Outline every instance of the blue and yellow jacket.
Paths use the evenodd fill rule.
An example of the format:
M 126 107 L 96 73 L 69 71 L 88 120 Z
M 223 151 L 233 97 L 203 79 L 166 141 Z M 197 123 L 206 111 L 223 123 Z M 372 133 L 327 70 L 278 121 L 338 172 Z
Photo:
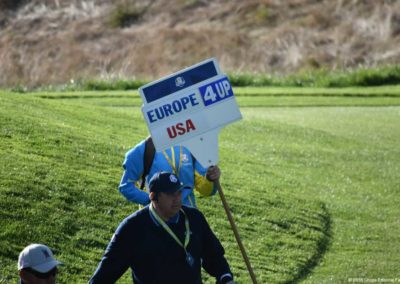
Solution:
M 153 175 L 157 172 L 162 171 L 174 172 L 179 178 L 186 188 L 182 191 L 182 197 L 183 205 L 192 207 L 196 207 L 196 203 L 195 199 L 194 190 L 204 196 L 209 196 L 216 193 L 216 189 L 212 182 L 208 181 L 205 177 L 207 169 L 201 166 L 198 161 L 193 161 L 193 157 L 188 149 L 182 146 L 175 146 L 164 151 L 155 153 L 154 159 L 148 175 L 146 177 L 146 188 L 148 188 L 148 183 Z M 145 149 L 145 139 L 126 154 L 125 159 L 123 164 L 124 172 L 119 186 L 119 190 L 125 197 L 129 201 L 143 205 L 146 205 L 150 203 L 148 191 L 139 189 L 139 182 L 144 170 L 143 162 Z

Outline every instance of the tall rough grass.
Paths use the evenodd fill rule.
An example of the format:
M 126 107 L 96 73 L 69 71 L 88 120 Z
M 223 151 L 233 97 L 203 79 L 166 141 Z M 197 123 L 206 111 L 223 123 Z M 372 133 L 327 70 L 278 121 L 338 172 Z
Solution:
M 228 76 L 232 85 L 236 87 L 252 86 L 291 87 L 357 87 L 393 85 L 400 85 L 400 66 L 396 65 L 377 68 L 364 68 L 340 72 L 338 71 L 334 72 L 323 69 L 301 72 L 285 76 L 255 73 L 229 73 Z M 19 84 L 10 89 L 16 92 L 25 92 L 34 90 L 39 91 L 85 91 L 96 90 L 100 91 L 109 90 L 135 90 L 145 84 L 150 82 L 149 80 L 135 79 L 129 79 L 110 76 L 104 76 L 100 79 L 72 80 L 65 84 L 48 85 L 33 89 L 23 85 Z
M 315 84 L 315 80 L 296 76 L 297 72 L 317 74 L 324 70 L 341 70 L 376 67 L 400 63 L 400 50 L 398 46 L 400 35 L 400 1 L 239 1 L 215 1 L 147 0 L 139 1 L 117 0 L 31 0 L 9 13 L 0 12 L 0 87 L 13 87 L 18 85 L 32 87 L 65 84 L 71 80 L 86 80 L 100 77 L 104 74 L 125 78 L 156 79 L 210 57 L 217 57 L 224 72 L 240 73 L 274 74 L 274 78 L 259 78 L 251 84 L 267 84 L 269 80 L 280 81 L 280 75 L 295 74 L 292 85 L 302 85 L 309 81 Z M 372 84 L 380 84 L 380 80 Z
M 400 84 L 400 65 L 393 65 L 395 66 L 390 66 L 375 68 L 362 68 L 354 70 L 340 71 L 331 71 L 323 69 L 300 72 L 286 76 L 276 76 L 264 74 L 237 73 L 233 73 L 229 76 L 231 83 L 235 86 L 287 86 L 310 87 L 340 87 L 363 86 L 376 86 Z

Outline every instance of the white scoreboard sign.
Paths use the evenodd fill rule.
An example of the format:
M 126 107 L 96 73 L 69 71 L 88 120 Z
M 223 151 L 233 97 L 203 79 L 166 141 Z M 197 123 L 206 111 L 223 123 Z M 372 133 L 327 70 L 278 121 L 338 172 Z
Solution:
M 210 59 L 138 88 L 143 101 L 142 112 L 158 152 L 176 145 L 186 146 L 203 166 L 215 165 L 218 161 L 218 132 L 224 126 L 242 118 L 227 76 L 221 73 L 216 59 Z

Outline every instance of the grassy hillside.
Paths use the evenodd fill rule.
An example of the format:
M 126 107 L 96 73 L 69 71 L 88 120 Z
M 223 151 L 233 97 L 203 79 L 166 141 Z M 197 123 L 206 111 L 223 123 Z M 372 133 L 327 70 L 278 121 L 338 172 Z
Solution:
M 218 58 L 223 70 L 230 72 L 281 74 L 312 70 L 343 70 L 400 64 L 400 1 L 320 1 L 298 0 L 273 1 L 267 0 L 220 0 L 216 1 L 198 0 L 143 0 L 139 1 L 121 0 L 0 0 L 0 86 L 40 86 L 52 84 L 63 84 L 81 79 L 155 79 L 210 57 Z
M 345 96 L 340 91 L 327 95 L 301 92 L 295 89 L 277 89 L 269 91 L 237 88 L 236 92 L 244 119 L 224 129 L 220 137 L 220 166 L 223 172 L 222 184 L 259 283 L 290 283 L 303 281 L 307 283 L 345 283 L 350 277 L 379 278 L 396 278 L 400 241 L 398 183 L 400 176 L 400 152 L 397 145 L 400 138 L 399 92 L 389 87 L 384 93 L 390 92 L 390 96 L 383 97 L 370 89 L 347 90 Z M 30 242 L 42 242 L 48 244 L 66 265 L 61 268 L 59 283 L 85 283 L 94 271 L 108 241 L 119 222 L 137 208 L 124 200 L 117 190 L 124 153 L 147 134 L 140 111 L 140 100 L 135 93 L 121 92 L 34 93 L 21 94 L 1 92 L 0 97 L 0 209 L 0 283 L 15 282 L 17 253 Z M 224 245 L 238 283 L 251 282 L 227 221 L 219 197 L 199 199 L 199 205 Z M 129 274 L 118 283 L 130 283 Z M 207 276 L 206 283 L 214 283 Z

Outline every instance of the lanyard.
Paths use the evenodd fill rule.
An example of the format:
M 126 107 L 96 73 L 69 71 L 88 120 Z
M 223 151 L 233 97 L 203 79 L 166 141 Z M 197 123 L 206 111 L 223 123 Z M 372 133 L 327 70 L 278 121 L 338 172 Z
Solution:
M 179 177 L 179 171 L 181 167 L 182 161 L 182 146 L 180 146 L 179 152 L 179 164 L 177 169 L 175 166 L 176 161 L 175 158 L 175 154 L 174 147 L 171 147 L 171 151 L 172 161 L 169 157 L 165 150 L 164 149 L 163 153 L 167 161 L 172 168 L 175 174 Z
M 184 245 L 170 228 L 158 215 L 153 207 L 153 204 L 150 204 L 149 208 L 152 215 L 165 230 L 185 251 L 186 255 L 187 253 L 186 248 L 189 243 L 190 239 L 190 231 L 189 222 L 187 217 L 184 211 L 181 208 L 180 210 L 183 214 L 185 218 L 185 227 L 186 231 Z

